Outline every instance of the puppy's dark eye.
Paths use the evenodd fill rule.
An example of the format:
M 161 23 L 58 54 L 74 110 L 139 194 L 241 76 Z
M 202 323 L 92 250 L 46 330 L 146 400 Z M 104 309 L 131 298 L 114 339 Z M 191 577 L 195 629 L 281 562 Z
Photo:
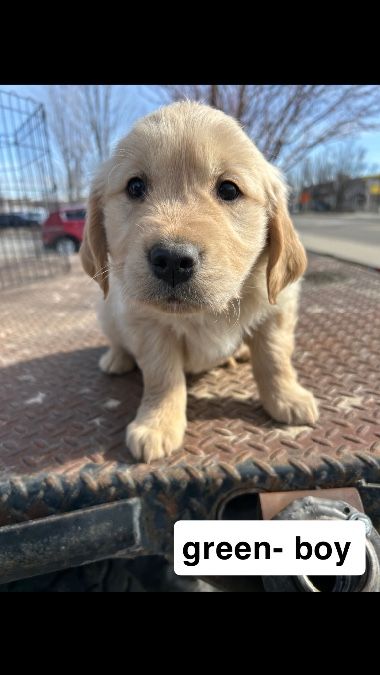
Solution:
M 222 200 L 227 201 L 232 201 L 238 198 L 239 195 L 241 194 L 239 189 L 236 184 L 231 181 L 224 181 L 219 184 L 217 191 L 218 195 Z
M 145 197 L 146 193 L 146 187 L 145 183 L 141 178 L 137 177 L 132 177 L 129 181 L 127 185 L 127 192 L 129 196 L 133 199 L 141 199 Z

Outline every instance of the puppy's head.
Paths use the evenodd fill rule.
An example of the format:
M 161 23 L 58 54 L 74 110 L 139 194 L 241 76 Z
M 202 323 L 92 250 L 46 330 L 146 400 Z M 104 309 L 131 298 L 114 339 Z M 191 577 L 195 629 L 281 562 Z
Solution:
M 112 269 L 122 283 L 125 294 L 139 303 L 150 304 L 163 311 L 189 312 L 207 310 L 215 312 L 224 311 L 232 300 L 239 297 L 244 283 L 263 250 L 268 248 L 267 279 L 269 301 L 274 304 L 279 291 L 303 273 L 306 262 L 305 254 L 291 223 L 286 204 L 286 189 L 279 173 L 268 163 L 236 122 L 221 112 L 200 104 L 184 102 L 165 107 L 139 121 L 129 135 L 120 142 L 110 160 L 105 163 L 93 182 L 81 254 L 84 270 L 98 281 L 106 295 L 108 291 L 108 268 Z

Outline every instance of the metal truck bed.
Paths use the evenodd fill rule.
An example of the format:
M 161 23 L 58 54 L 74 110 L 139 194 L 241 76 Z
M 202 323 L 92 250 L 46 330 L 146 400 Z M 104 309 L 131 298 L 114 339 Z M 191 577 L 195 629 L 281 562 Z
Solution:
M 76 259 L 69 275 L 2 292 L 0 302 L 0 527 L 138 497 L 147 510 L 147 552 L 170 554 L 172 543 L 172 525 L 177 519 L 215 517 L 225 497 L 243 490 L 279 491 L 363 485 L 365 505 L 375 522 L 379 519 L 378 489 L 375 493 L 365 487 L 380 482 L 380 273 L 331 258 L 309 254 L 309 265 L 303 285 L 300 318 L 297 331 L 295 361 L 301 383 L 315 393 L 322 414 L 315 428 L 283 425 L 272 421 L 261 407 L 249 363 L 217 368 L 201 376 L 189 378 L 188 411 L 189 422 L 183 449 L 165 460 L 148 465 L 134 463 L 125 446 L 125 426 L 134 416 L 142 394 L 142 378 L 138 370 L 124 376 L 107 376 L 98 370 L 97 362 L 107 343 L 97 325 L 94 308 L 98 287 L 85 276 Z

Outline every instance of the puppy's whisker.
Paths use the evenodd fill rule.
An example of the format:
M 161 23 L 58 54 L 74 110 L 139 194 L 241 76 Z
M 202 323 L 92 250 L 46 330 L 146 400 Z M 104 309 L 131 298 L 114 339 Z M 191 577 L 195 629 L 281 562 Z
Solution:
M 105 267 L 100 269 L 99 269 L 92 278 L 94 280 L 95 280 L 100 276 L 106 272 L 110 271 L 109 270 L 109 269 Z
M 105 276 L 103 275 L 108 274 L 112 271 L 111 270 L 110 268 L 106 268 L 108 269 L 99 270 L 93 278 L 96 279 L 98 277 Z
M 258 290 L 256 289 L 261 288 L 257 285 L 248 285 L 250 286 L 246 286 L 245 285 L 244 290 Z
M 239 324 L 240 316 L 240 298 L 235 298 L 230 302 L 233 314 L 228 313 L 228 309 L 227 312 L 228 322 L 230 325 L 228 330 L 229 332 L 233 330 Z M 231 326 L 231 318 L 236 317 L 234 321 Z M 235 307 L 235 302 L 237 303 L 237 307 Z
M 112 271 L 116 272 L 123 269 L 123 264 L 119 263 L 119 264 L 110 263 L 110 264 L 100 268 L 92 278 L 94 281 L 98 278 L 102 278 L 102 280 L 104 280 L 109 277 L 109 276 Z M 104 276 L 107 275 L 106 277 Z

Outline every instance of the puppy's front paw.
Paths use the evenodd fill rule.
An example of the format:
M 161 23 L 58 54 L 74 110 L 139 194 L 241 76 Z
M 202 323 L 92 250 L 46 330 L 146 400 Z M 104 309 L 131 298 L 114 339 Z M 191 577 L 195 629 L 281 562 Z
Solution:
M 110 348 L 107 352 L 102 355 L 99 361 L 99 367 L 104 373 L 111 374 L 123 374 L 129 372 L 135 368 L 135 361 L 125 350 L 117 350 Z
M 159 428 L 155 428 L 136 420 L 127 426 L 126 442 L 129 449 L 134 458 L 139 461 L 149 463 L 153 460 L 168 456 L 173 452 L 181 447 L 183 440 L 186 423 L 178 423 L 176 427 L 171 426 Z
M 249 346 L 243 343 L 236 351 L 234 354 L 234 357 L 237 362 L 243 362 L 241 363 L 249 362 L 251 357 Z
M 290 389 L 279 394 L 268 397 L 263 403 L 263 406 L 266 410 L 275 420 L 291 425 L 314 425 L 318 419 L 319 415 L 317 405 L 314 396 L 308 391 L 298 384 L 294 384 Z
M 235 353 L 220 365 L 222 366 L 234 369 L 238 367 L 238 363 L 242 363 L 250 361 L 250 351 L 247 345 L 243 344 L 235 351 Z

